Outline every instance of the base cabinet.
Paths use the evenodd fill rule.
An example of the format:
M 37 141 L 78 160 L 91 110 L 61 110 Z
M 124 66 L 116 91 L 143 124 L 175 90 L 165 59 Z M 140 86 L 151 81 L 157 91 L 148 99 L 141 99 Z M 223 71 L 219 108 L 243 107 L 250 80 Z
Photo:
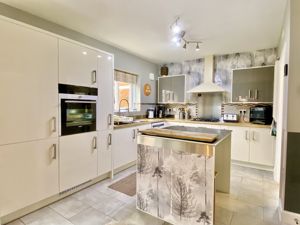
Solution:
M 112 171 L 112 131 L 108 130 L 109 131 L 104 131 L 98 132 L 98 176 L 102 175 L 111 171 Z
M 270 134 L 270 129 L 266 128 L 255 128 L 239 127 L 235 127 L 229 126 L 231 127 L 225 127 L 225 129 L 232 130 L 232 159 L 237 161 L 246 162 L 257 164 L 264 166 L 274 166 L 274 158 L 275 156 L 273 142 L 273 138 Z
M 8 214 L 58 193 L 59 191 L 58 164 L 58 148 L 57 146 L 58 142 L 57 138 L 43 140 L 10 145 L 0 146 L 0 177 L 1 181 L 0 190 L 0 217 Z
M 274 141 L 272 136 L 270 134 L 270 129 L 251 129 L 250 146 L 250 155 L 249 157 L 251 162 L 264 165 L 270 166 L 274 166 L 275 155 L 274 150 L 274 144 L 273 146 Z
M 87 133 L 60 137 L 59 141 L 60 153 L 60 192 L 61 192 L 90 180 L 97 177 L 97 132 L 91 132 Z
M 112 138 L 113 140 L 112 144 L 113 160 L 113 168 L 116 169 L 129 163 L 135 160 L 136 160 L 137 156 L 136 133 L 137 133 L 135 126 L 134 128 L 127 128 L 115 130 L 114 129 Z
M 151 128 L 150 124 L 146 125 L 145 125 L 134 127 L 119 129 L 114 130 L 113 133 L 112 137 L 113 141 L 112 142 L 113 168 L 116 169 L 127 164 L 137 160 L 137 139 L 138 131 L 141 130 Z
M 232 137 L 231 154 L 231 158 L 234 160 L 246 162 L 249 162 L 249 156 L 250 152 L 249 145 L 249 138 L 250 132 L 249 128 L 245 127 L 225 127 L 225 129 L 230 130 L 232 130 Z

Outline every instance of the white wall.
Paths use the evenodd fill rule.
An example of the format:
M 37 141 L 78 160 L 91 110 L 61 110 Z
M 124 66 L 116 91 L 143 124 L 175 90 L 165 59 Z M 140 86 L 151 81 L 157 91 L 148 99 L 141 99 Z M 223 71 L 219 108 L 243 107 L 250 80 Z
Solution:
M 140 75 L 140 82 L 142 87 L 145 83 L 149 83 L 152 87 L 152 91 L 151 95 L 147 97 L 142 94 L 143 88 L 141 88 L 141 103 L 156 103 L 156 85 L 155 81 L 149 81 L 149 73 L 153 73 L 156 77 L 158 76 L 159 66 L 134 55 L 112 46 L 104 43 L 85 35 L 75 31 L 45 20 L 28 13 L 12 7 L 2 3 L 0 3 L 0 15 L 8 17 L 37 27 L 77 41 L 100 49 L 114 54 L 115 66 L 116 69 L 122 70 L 136 74 Z M 147 106 L 142 108 L 143 112 Z

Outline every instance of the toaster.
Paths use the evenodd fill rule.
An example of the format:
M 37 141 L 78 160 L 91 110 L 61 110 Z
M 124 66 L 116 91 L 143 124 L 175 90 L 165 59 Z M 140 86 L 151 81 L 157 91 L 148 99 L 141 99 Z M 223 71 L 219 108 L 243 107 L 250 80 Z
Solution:
M 237 114 L 228 113 L 224 113 L 223 117 L 223 121 L 226 122 L 239 122 L 239 115 Z

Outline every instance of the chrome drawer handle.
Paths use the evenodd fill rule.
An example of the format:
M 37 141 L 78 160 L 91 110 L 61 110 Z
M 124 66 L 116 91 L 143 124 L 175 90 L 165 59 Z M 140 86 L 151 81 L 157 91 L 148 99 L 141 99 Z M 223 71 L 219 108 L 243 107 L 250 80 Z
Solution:
M 55 159 L 53 160 L 57 159 L 57 148 L 56 144 L 54 144 L 52 145 L 53 153 L 52 159 Z

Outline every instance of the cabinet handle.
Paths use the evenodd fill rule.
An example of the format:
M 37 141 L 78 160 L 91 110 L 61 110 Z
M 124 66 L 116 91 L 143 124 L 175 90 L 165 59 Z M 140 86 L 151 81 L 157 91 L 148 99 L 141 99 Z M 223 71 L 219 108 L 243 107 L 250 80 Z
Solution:
M 132 138 L 135 139 L 136 137 L 136 131 L 137 130 L 133 129 L 133 133 Z
M 97 80 L 97 72 L 98 71 L 94 70 L 92 72 L 92 83 L 95 84 Z
M 52 117 L 53 128 L 52 131 L 54 134 L 57 130 L 57 126 L 56 123 L 57 125 L 56 121 L 56 117 Z
M 255 89 L 255 99 L 258 100 L 258 89 Z
M 111 146 L 112 144 L 112 136 L 111 132 L 108 136 L 108 146 Z
M 56 144 L 54 144 L 52 145 L 53 153 L 52 159 L 57 159 L 57 148 Z
M 245 131 L 245 140 L 249 140 L 248 133 L 248 131 Z
M 252 134 L 252 140 L 255 141 L 256 141 L 255 135 L 255 131 L 253 131 Z
M 97 148 L 97 137 L 95 137 L 97 136 L 93 137 L 93 149 L 96 150 Z
M 248 95 L 249 99 L 251 99 L 252 93 L 251 89 L 248 90 Z
M 112 124 L 112 114 L 109 114 L 108 117 L 108 126 L 111 126 Z

